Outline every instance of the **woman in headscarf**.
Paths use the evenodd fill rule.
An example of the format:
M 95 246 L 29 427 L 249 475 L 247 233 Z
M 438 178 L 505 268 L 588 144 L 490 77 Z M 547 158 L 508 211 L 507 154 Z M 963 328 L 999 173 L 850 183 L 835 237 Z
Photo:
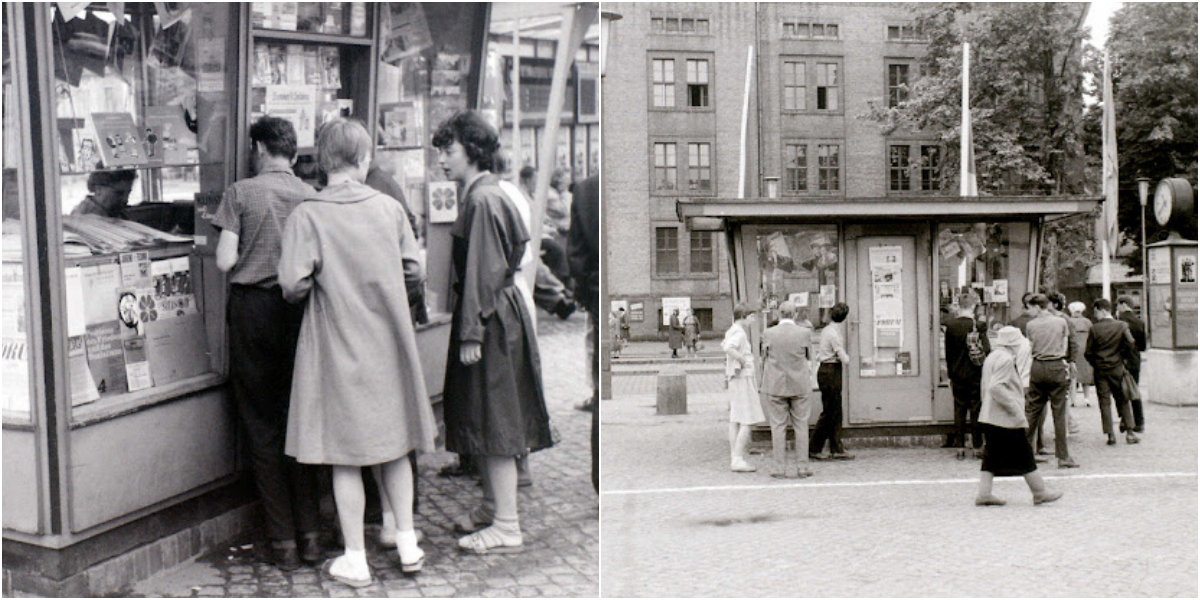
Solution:
M 456 521 L 456 529 L 467 534 L 458 541 L 461 550 L 479 554 L 522 551 L 523 543 L 517 508 L 517 456 L 553 445 L 544 397 L 536 332 L 529 312 L 514 281 L 529 234 L 517 208 L 499 187 L 497 177 L 490 172 L 499 147 L 497 132 L 477 112 L 461 111 L 440 125 L 432 140 L 439 153 L 439 163 L 448 178 L 462 185 L 458 216 L 452 228 L 452 323 L 445 380 L 444 403 L 447 451 L 475 456 L 482 460 L 483 502 Z
M 358 588 L 372 583 L 364 545 L 364 493 L 361 467 L 378 465 L 396 523 L 396 539 L 402 572 L 420 572 L 424 558 L 413 527 L 413 476 L 407 456 L 410 452 L 435 450 L 436 424 L 426 391 L 406 291 L 406 275 L 420 277 L 419 249 L 406 214 L 399 202 L 363 184 L 371 161 L 372 140 L 361 122 L 339 119 L 322 126 L 318 142 L 318 161 L 328 177 L 327 187 L 295 208 L 284 226 L 278 278 L 285 298 L 292 302 L 308 299 L 297 348 L 285 452 L 302 463 L 332 465 L 334 494 L 346 553 L 325 563 L 323 570 L 329 577 Z

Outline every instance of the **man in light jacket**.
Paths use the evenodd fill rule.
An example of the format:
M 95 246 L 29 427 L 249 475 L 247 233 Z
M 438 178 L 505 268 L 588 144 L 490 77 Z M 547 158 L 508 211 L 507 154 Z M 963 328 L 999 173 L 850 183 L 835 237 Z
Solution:
M 812 476 L 807 455 L 809 421 L 811 410 L 809 395 L 813 388 L 807 355 L 811 342 L 811 329 L 795 323 L 796 307 L 791 301 L 785 301 L 779 307 L 781 318 L 777 324 L 765 330 L 763 340 L 765 356 L 761 391 L 768 396 L 766 411 L 771 430 L 775 469 L 771 475 L 776 478 L 788 478 L 786 454 L 786 434 L 789 421 L 794 430 L 799 464 L 795 476 L 801 478 Z

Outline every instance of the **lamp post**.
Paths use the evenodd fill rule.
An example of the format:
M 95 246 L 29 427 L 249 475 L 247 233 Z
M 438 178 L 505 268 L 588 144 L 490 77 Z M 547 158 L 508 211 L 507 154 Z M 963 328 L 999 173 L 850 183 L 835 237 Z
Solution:
M 1146 218 L 1145 216 L 1151 179 L 1144 177 L 1137 178 L 1140 207 L 1141 247 L 1142 285 L 1142 297 L 1139 309 L 1139 313 L 1141 313 L 1141 307 L 1148 307 L 1148 282 L 1146 236 Z M 1149 316 L 1147 311 L 1146 315 L 1139 314 L 1139 317 L 1145 319 Z
M 612 350 L 614 342 L 612 329 L 607 326 L 608 316 L 611 312 L 610 292 L 608 279 L 609 261 L 603 260 L 601 266 L 601 314 L 596 315 L 596 325 L 601 342 L 601 370 L 599 383 L 601 399 L 612 399 Z M 606 75 L 607 57 L 612 24 L 622 18 L 620 14 L 607 10 L 600 10 L 600 69 L 602 81 Z M 608 237 L 608 230 L 603 221 L 606 204 L 601 200 L 601 248 L 606 254 L 609 248 Z M 603 198 L 603 151 L 604 137 L 601 139 L 601 198 Z M 603 114 L 603 93 L 601 93 L 601 114 Z

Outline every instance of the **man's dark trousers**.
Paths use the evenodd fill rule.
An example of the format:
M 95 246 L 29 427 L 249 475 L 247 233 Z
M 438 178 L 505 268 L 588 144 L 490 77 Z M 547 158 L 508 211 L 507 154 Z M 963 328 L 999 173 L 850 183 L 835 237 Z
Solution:
M 844 452 L 841 442 L 840 433 L 842 425 L 842 366 L 840 362 L 827 362 L 821 364 L 818 370 L 817 379 L 821 393 L 822 403 L 822 410 L 809 445 L 809 454 L 820 454 L 827 439 L 830 444 L 830 452 L 835 454 Z
M 319 532 L 319 516 L 317 467 L 298 463 L 284 453 L 295 350 L 304 308 L 284 301 L 280 287 L 262 288 L 233 284 L 227 306 L 227 320 L 229 328 L 230 376 L 234 399 L 247 441 L 251 466 L 265 513 L 267 535 L 271 541 L 294 540 L 298 534 Z
M 1051 408 L 1055 430 L 1055 455 L 1061 461 L 1068 458 L 1066 405 L 1069 383 L 1067 362 L 1060 359 L 1049 361 L 1034 360 L 1031 367 L 1030 382 L 1026 407 L 1026 415 L 1028 423 L 1027 435 L 1031 448 L 1035 447 L 1038 425 L 1043 420 L 1047 402 Z
M 1115 369 L 1094 370 L 1094 379 L 1097 390 L 1097 397 L 1100 405 L 1103 429 L 1106 434 L 1113 434 L 1112 409 L 1110 397 L 1115 400 L 1123 431 L 1132 431 L 1135 422 L 1136 416 L 1132 410 L 1131 403 L 1125 396 L 1122 381 L 1125 371 L 1123 366 L 1119 365 Z
M 958 381 L 952 380 L 951 385 L 954 404 L 954 413 L 957 436 L 957 447 L 966 448 L 967 417 L 970 416 L 970 430 L 973 448 L 977 450 L 982 449 L 983 441 L 978 421 L 981 408 L 981 398 L 980 381 Z
M 1144 427 L 1144 418 L 1142 401 L 1138 399 L 1129 402 L 1133 418 L 1133 422 L 1136 428 L 1140 429 Z M 1140 383 L 1140 352 L 1137 357 L 1129 359 L 1125 361 L 1125 368 L 1131 375 L 1136 383 Z M 1118 380 L 1116 388 L 1122 389 Z

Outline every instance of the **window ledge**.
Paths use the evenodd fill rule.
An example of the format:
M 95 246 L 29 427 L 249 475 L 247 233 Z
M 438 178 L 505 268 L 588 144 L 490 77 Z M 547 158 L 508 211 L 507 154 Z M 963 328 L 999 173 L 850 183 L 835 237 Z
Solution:
M 70 429 L 77 429 L 137 412 L 172 401 L 179 398 L 217 387 L 225 383 L 226 377 L 218 373 L 208 373 L 165 385 L 116 396 L 115 401 L 102 398 L 92 403 L 71 410 Z

